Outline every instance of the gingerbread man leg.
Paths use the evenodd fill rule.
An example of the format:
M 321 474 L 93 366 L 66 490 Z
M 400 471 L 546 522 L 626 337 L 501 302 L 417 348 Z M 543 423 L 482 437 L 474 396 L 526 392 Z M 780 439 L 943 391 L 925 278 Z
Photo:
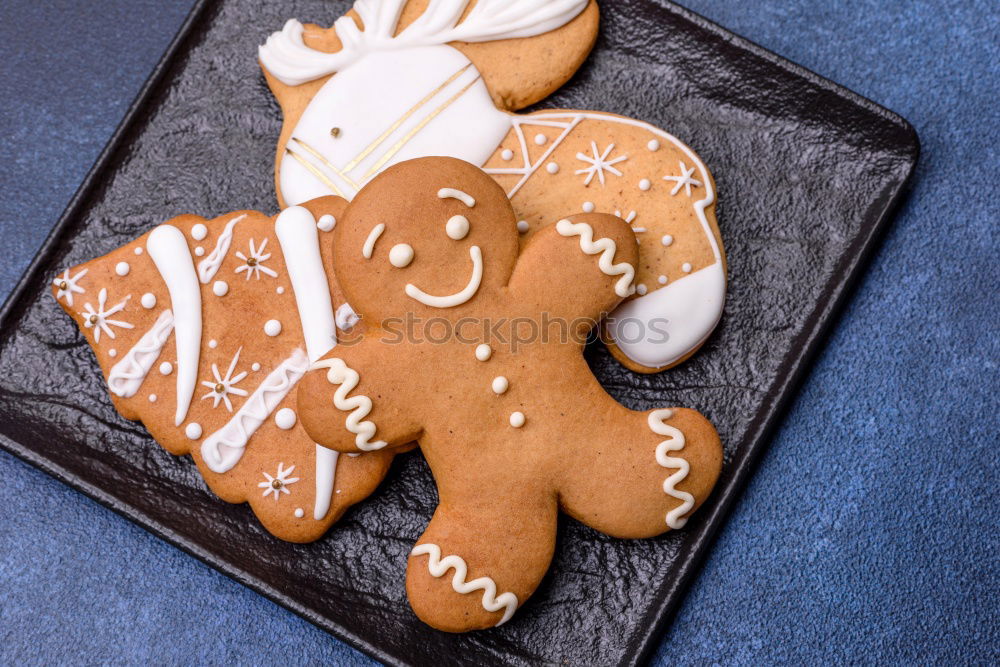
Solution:
M 591 423 L 577 435 L 574 456 L 565 458 L 559 492 L 561 509 L 578 520 L 604 533 L 620 538 L 642 538 L 658 535 L 669 529 L 682 529 L 690 515 L 709 494 L 721 470 L 722 452 L 719 437 L 711 423 L 696 411 L 678 408 L 635 413 L 630 412 L 630 419 L 616 414 L 601 427 Z

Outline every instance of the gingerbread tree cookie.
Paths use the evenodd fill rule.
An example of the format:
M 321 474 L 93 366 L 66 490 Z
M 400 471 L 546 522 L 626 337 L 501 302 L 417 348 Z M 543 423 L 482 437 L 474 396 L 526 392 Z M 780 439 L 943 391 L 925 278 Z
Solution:
M 552 94 L 581 66 L 596 41 L 600 13 L 594 0 L 357 0 L 354 9 L 328 29 L 292 20 L 268 38 L 258 53 L 267 81 L 282 107 L 285 122 L 278 142 L 275 175 L 281 205 L 292 205 L 331 193 L 350 199 L 381 170 L 406 160 L 426 156 L 451 156 L 481 166 L 502 185 L 513 202 L 523 245 L 545 225 L 572 211 L 613 213 L 629 222 L 640 246 L 635 291 L 606 323 L 605 335 L 616 358 L 635 371 L 653 372 L 681 363 L 702 345 L 720 320 L 726 293 L 726 263 L 715 215 L 716 190 L 710 173 L 695 152 L 671 134 L 638 120 L 594 111 L 546 111 L 527 114 L 512 113 Z
M 637 413 L 618 404 L 601 388 L 583 359 L 583 345 L 593 324 L 633 292 L 639 253 L 633 232 L 622 219 L 602 214 L 579 214 L 542 227 L 522 249 L 511 202 L 493 179 L 469 164 L 449 158 L 425 158 L 396 165 L 372 180 L 348 207 L 334 233 L 333 265 L 343 294 L 366 319 L 366 333 L 358 343 L 333 349 L 298 384 L 298 411 L 307 433 L 321 445 L 343 453 L 388 452 L 417 440 L 439 486 L 440 503 L 428 527 L 411 552 L 406 587 L 416 615 L 438 629 L 458 632 L 504 624 L 537 587 L 552 560 L 559 509 L 603 533 L 624 538 L 650 537 L 681 526 L 709 493 L 720 471 L 722 452 L 716 429 L 699 413 L 678 407 Z

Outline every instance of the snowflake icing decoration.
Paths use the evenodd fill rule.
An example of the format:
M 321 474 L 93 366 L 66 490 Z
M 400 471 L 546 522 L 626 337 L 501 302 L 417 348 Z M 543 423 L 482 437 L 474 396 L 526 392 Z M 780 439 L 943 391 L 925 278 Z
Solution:
M 94 328 L 95 343 L 99 343 L 102 331 L 113 340 L 116 336 L 112 327 L 116 327 L 124 329 L 130 329 L 134 328 L 133 324 L 118 320 L 110 319 L 110 316 L 122 311 L 131 297 L 130 295 L 114 306 L 106 310 L 107 294 L 107 288 L 102 288 L 98 295 L 98 305 L 96 309 L 88 302 L 84 306 L 83 318 L 85 328 Z
M 83 269 L 72 277 L 68 268 L 63 275 L 54 279 L 52 284 L 57 287 L 57 293 L 56 298 L 61 299 L 65 297 L 66 302 L 69 306 L 73 305 L 74 300 L 73 293 L 83 294 L 85 290 L 77 284 L 84 276 L 88 273 L 89 269 Z
M 696 170 L 693 166 L 689 170 L 684 162 L 680 160 L 679 165 L 681 172 L 681 176 L 664 176 L 663 180 L 676 182 L 676 184 L 671 192 L 671 196 L 676 196 L 683 187 L 685 189 L 685 193 L 689 198 L 692 194 L 691 187 L 702 187 L 702 182 L 692 177 Z
M 249 256 L 244 255 L 242 252 L 236 252 L 236 256 L 245 263 L 235 269 L 236 273 L 246 272 L 246 281 L 250 279 L 251 275 L 255 276 L 259 281 L 261 272 L 272 277 L 277 277 L 277 273 L 271 269 L 262 264 L 271 257 L 271 253 L 264 253 L 268 240 L 266 237 L 261 243 L 259 248 L 256 247 L 253 238 L 249 242 Z
M 610 144 L 603 153 L 599 153 L 596 142 L 592 141 L 591 145 L 593 156 L 578 152 L 576 158 L 591 166 L 576 171 L 577 176 L 587 174 L 583 184 L 588 187 L 596 175 L 599 179 L 602 186 L 606 184 L 605 171 L 620 177 L 624 174 L 613 166 L 627 160 L 629 156 L 625 155 L 610 160 L 608 159 L 615 147 L 614 143 Z
M 258 483 L 258 487 L 264 489 L 263 494 L 264 498 L 273 493 L 275 502 L 279 500 L 281 493 L 290 494 L 287 486 L 299 481 L 299 478 L 291 478 L 287 477 L 294 471 L 295 465 L 291 466 L 287 469 L 283 469 L 283 463 L 279 462 L 276 476 L 272 476 L 265 472 L 263 474 L 267 481 Z
M 632 225 L 637 217 L 637 213 L 634 209 L 630 211 L 627 216 L 623 216 L 620 210 L 615 210 L 615 216 L 623 219 L 627 224 Z M 638 234 L 639 233 L 644 233 L 648 231 L 645 227 L 633 227 L 633 232 Z
M 234 376 L 232 376 L 239 359 L 242 350 L 241 346 L 233 358 L 225 376 L 221 376 L 217 365 L 212 363 L 212 371 L 216 382 L 202 381 L 201 384 L 211 390 L 203 396 L 202 400 L 214 398 L 213 409 L 218 407 L 220 401 L 224 403 L 230 413 L 233 409 L 229 394 L 246 397 L 248 392 L 235 386 L 249 374 L 245 371 Z

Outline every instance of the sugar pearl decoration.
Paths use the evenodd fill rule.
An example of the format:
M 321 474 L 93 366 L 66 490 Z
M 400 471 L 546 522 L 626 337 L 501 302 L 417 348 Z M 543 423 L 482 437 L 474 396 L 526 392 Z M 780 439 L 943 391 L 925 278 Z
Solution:
M 158 397 L 157 396 L 156 394 L 151 394 L 148 399 L 150 401 L 148 402 L 154 403 L 156 402 Z
M 261 367 L 261 365 L 260 364 L 256 362 L 252 364 L 251 369 L 255 372 L 260 371 Z
M 276 337 L 281 333 L 282 329 L 282 324 L 277 320 L 272 319 L 266 322 L 264 326 L 264 330 L 267 335 L 272 337 Z
M 203 431 L 201 425 L 195 422 L 192 422 L 187 425 L 185 429 L 185 433 L 188 438 L 192 440 L 198 440 L 202 435 Z
M 464 216 L 460 215 L 455 215 L 446 223 L 446 232 L 449 238 L 457 241 L 466 238 L 470 230 L 470 224 L 468 219 Z
M 523 234 L 528 232 L 530 228 L 529 223 L 523 220 L 517 223 L 517 228 L 520 233 Z
M 213 292 L 217 297 L 222 297 L 228 294 L 229 289 L 229 285 L 224 281 L 215 281 L 213 285 Z
M 560 169 L 559 165 L 555 162 L 551 162 L 547 165 L 546 169 L 548 173 L 554 175 L 558 173 Z
M 173 366 L 170 362 L 164 361 L 159 365 L 159 371 L 162 375 L 166 376 L 171 374 L 173 370 Z
M 637 294 L 641 296 L 645 296 L 648 292 L 648 287 L 644 284 L 639 284 L 636 289 Z
M 692 270 L 692 265 L 689 263 L 684 263 L 682 266 L 682 271 L 685 273 L 690 273 Z
M 524 426 L 526 422 L 526 416 L 521 412 L 514 412 L 510 417 L 510 425 L 515 428 L 520 428 Z
M 651 189 L 652 185 L 651 181 L 648 179 L 642 179 L 638 184 L 639 189 L 643 191 L 647 191 Z
M 665 247 L 671 246 L 674 240 L 671 235 L 664 235 L 661 240 L 662 245 Z
M 191 235 L 193 239 L 197 241 L 201 241 L 205 239 L 208 232 L 207 227 L 203 224 L 200 223 L 193 226 L 191 230 Z
M 215 339 L 211 339 L 208 343 L 208 347 L 211 349 L 215 349 L 218 345 L 218 343 Z
M 504 161 L 508 161 L 512 160 L 514 156 L 514 152 L 510 149 L 506 149 L 501 152 L 501 157 Z
M 476 349 L 475 353 L 476 357 L 479 361 L 484 362 L 488 361 L 492 356 L 493 351 L 489 345 L 485 344 L 480 344 Z
M 204 247 L 199 246 L 195 248 L 194 254 L 199 257 L 203 256 L 205 253 Z
M 151 309 L 156 306 L 157 300 L 155 295 L 147 292 L 141 297 L 140 302 L 143 308 L 147 309 Z
M 294 512 L 294 516 L 297 518 L 302 518 L 304 515 L 304 510 L 301 508 L 297 508 Z
M 541 146 L 547 142 L 547 138 L 544 134 L 540 133 L 535 136 L 534 141 L 536 145 Z
M 649 150 L 654 152 L 659 150 L 661 146 L 660 142 L 654 138 L 646 145 Z
M 588 213 L 592 213 L 595 211 L 596 207 L 593 202 L 588 201 L 583 204 L 582 208 L 583 212 Z
M 320 231 L 325 232 L 329 232 L 333 230 L 336 224 L 336 219 L 331 215 L 324 215 L 319 219 L 317 223 L 317 227 Z
M 389 257 L 390 264 L 397 268 L 405 268 L 411 264 L 414 258 L 414 249 L 408 244 L 397 244 L 390 250 Z
M 290 408 L 282 408 L 275 414 L 275 422 L 278 427 L 283 430 L 290 430 L 295 426 L 297 419 L 296 413 Z
M 283 295 L 285 292 L 285 288 L 280 286 L 278 288 L 277 286 L 276 293 L 279 295 Z
M 126 262 L 120 262 L 116 264 L 115 270 L 118 276 L 126 276 L 130 271 L 130 265 Z
M 508 391 L 509 387 L 509 382 L 507 378 L 503 376 L 498 376 L 493 380 L 492 385 L 492 391 L 498 395 L 502 395 Z
M 140 247 L 136 247 L 134 251 L 134 254 L 138 256 L 143 254 L 143 249 L 140 245 Z
M 668 281 L 668 279 L 666 275 L 660 275 L 658 279 L 659 284 L 662 285 L 666 285 Z
M 113 358 L 117 356 L 117 354 L 118 354 L 116 349 L 113 348 L 108 350 L 108 355 Z

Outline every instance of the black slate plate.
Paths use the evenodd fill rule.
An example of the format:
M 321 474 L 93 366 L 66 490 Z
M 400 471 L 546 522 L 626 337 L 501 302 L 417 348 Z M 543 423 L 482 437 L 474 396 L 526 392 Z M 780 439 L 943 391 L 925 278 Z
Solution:
M 660 125 L 693 145 L 718 179 L 720 221 L 727 245 L 731 285 L 723 324 L 698 355 L 678 369 L 647 378 L 622 369 L 600 345 L 587 350 L 595 374 L 615 397 L 636 410 L 669 403 L 698 408 L 716 423 L 727 447 L 724 474 L 712 499 L 682 531 L 653 540 L 619 542 L 567 520 L 561 521 L 557 556 L 549 576 L 515 620 L 498 630 L 455 637 L 424 627 L 409 610 L 402 585 L 406 553 L 430 517 L 437 497 L 427 468 L 417 454 L 401 458 L 377 496 L 350 512 L 336 530 L 316 545 L 298 546 L 275 541 L 261 530 L 246 507 L 226 505 L 209 494 L 190 460 L 173 458 L 152 442 L 143 428 L 116 415 L 88 345 L 47 292 L 49 279 L 61 268 L 106 253 L 175 214 L 190 212 L 211 216 L 246 207 L 273 212 L 272 159 L 281 116 L 255 64 L 255 45 L 290 16 L 328 24 L 350 5 L 346 0 L 201 0 L 0 316 L 0 445 L 380 660 L 391 663 L 464 662 L 634 664 L 647 659 L 753 465 L 904 190 L 920 151 L 914 131 L 903 119 L 664 0 L 603 0 L 603 31 L 595 52 L 578 76 L 541 107 L 598 109 L 625 114 Z

